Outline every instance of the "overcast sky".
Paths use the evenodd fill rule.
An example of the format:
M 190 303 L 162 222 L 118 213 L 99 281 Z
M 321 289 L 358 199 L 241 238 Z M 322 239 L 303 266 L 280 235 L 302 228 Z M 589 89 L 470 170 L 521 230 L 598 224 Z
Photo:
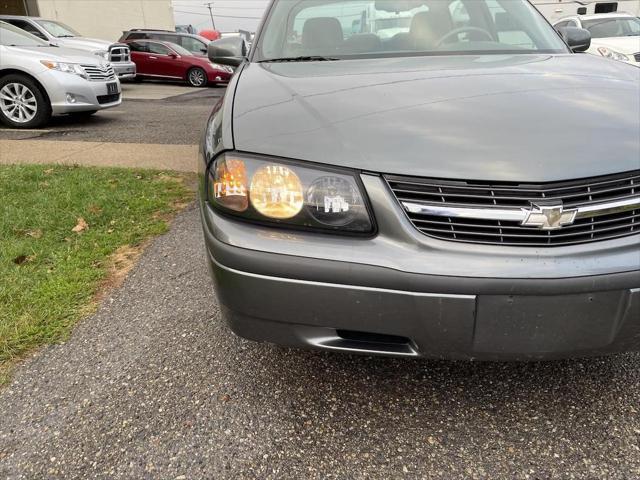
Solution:
M 240 29 L 255 31 L 269 0 L 213 0 L 213 10 L 216 29 L 223 31 L 236 31 Z M 199 31 L 205 29 L 211 29 L 211 21 L 208 8 L 204 5 L 211 0 L 172 0 L 176 25 L 191 24 Z

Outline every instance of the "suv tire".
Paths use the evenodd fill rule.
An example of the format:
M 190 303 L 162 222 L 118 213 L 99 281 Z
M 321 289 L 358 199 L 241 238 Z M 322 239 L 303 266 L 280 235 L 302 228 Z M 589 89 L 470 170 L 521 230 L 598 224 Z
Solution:
M 48 98 L 40 85 L 27 75 L 19 74 L 11 74 L 0 79 L 0 122 L 11 128 L 38 128 L 48 123 L 52 115 L 52 109 Z

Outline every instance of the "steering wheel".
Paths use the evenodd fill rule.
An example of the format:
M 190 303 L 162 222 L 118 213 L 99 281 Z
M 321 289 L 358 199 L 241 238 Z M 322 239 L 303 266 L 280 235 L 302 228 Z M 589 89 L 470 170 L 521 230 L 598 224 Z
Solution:
M 495 40 L 494 39 L 490 32 L 478 27 L 472 26 L 464 26 L 455 29 L 449 32 L 439 39 L 436 44 L 436 48 L 439 48 L 447 40 L 451 37 L 459 34 L 465 32 L 478 32 L 483 34 L 491 41 Z

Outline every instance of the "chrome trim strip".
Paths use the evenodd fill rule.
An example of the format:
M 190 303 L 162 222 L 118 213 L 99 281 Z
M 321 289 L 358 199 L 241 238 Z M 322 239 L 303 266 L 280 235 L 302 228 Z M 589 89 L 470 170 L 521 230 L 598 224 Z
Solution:
M 382 354 L 390 356 L 413 357 L 418 356 L 418 352 L 409 344 L 406 345 L 408 351 L 396 351 L 386 350 L 382 348 L 378 349 L 368 348 L 358 348 L 341 346 L 340 343 L 346 341 L 339 336 L 325 336 L 327 337 L 309 338 L 304 338 L 309 344 L 320 348 L 345 352 L 369 354 Z
M 640 209 L 640 196 L 608 202 L 580 207 L 579 206 L 576 218 L 588 218 L 602 215 L 611 214 Z
M 524 222 L 529 215 L 530 209 L 522 208 L 462 207 L 448 205 L 428 203 L 419 203 L 400 201 L 404 208 L 410 213 L 455 218 L 462 218 L 488 220 L 511 221 Z M 568 209 L 577 211 L 575 218 L 588 218 L 640 209 L 640 196 L 606 202 Z
M 419 203 L 421 204 L 402 201 L 401 203 L 408 212 L 417 214 L 439 216 L 457 218 L 465 218 L 491 220 L 516 221 L 524 221 L 528 215 L 528 209 L 512 208 L 513 209 L 502 208 L 494 208 L 456 207 L 439 204 Z
M 264 280 L 293 284 L 300 284 L 315 287 L 326 287 L 340 289 L 347 289 L 363 291 L 375 293 L 387 293 L 404 295 L 418 297 L 425 297 L 446 298 L 476 300 L 476 295 L 456 294 L 448 294 L 432 293 L 397 290 L 346 284 L 338 284 L 279 277 L 270 276 L 243 271 L 228 267 L 217 261 L 209 251 L 209 257 L 216 266 L 226 271 L 236 274 Z

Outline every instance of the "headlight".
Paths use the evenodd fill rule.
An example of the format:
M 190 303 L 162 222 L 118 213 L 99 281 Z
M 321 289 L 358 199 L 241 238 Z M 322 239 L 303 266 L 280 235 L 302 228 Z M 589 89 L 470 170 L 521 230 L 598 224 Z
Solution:
M 620 61 L 624 61 L 626 62 L 630 61 L 630 59 L 627 55 L 617 52 L 606 47 L 600 47 L 596 50 L 604 57 Z
M 227 73 L 233 74 L 234 73 L 234 69 L 232 67 L 225 65 L 223 65 L 212 63 L 212 66 L 214 69 L 223 71 Z
M 75 74 L 85 79 L 88 78 L 86 73 L 82 67 L 78 64 L 71 63 L 57 62 L 45 60 L 41 60 L 41 63 L 46 67 L 53 70 L 56 70 L 67 73 Z
M 208 185 L 208 197 L 211 204 L 223 211 L 249 220 L 304 228 L 339 231 L 364 234 L 373 232 L 373 222 L 356 173 L 341 169 L 325 168 L 243 154 L 227 153 L 217 158 L 209 170 Z
M 100 50 L 101 51 L 97 51 L 93 52 L 94 54 L 100 57 L 105 60 L 109 60 L 109 53 L 108 51 Z

